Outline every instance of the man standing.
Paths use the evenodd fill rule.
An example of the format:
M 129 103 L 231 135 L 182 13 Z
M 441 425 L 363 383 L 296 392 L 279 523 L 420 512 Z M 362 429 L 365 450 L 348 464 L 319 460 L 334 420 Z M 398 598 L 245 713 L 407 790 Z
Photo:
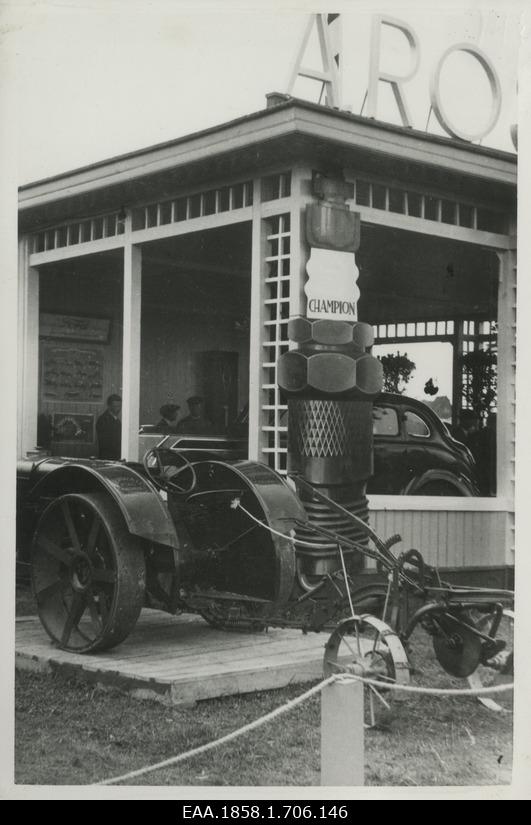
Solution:
M 206 417 L 204 409 L 204 399 L 199 396 L 193 396 L 187 399 L 187 404 L 189 408 L 189 415 L 179 421 L 177 429 L 180 433 L 199 434 L 209 434 L 213 433 L 214 429 L 212 422 Z
M 121 456 L 121 421 L 119 416 L 121 412 L 122 400 L 120 396 L 112 393 L 107 400 L 107 408 L 103 414 L 98 418 L 96 425 L 96 429 L 98 441 L 98 458 L 108 460 L 120 460 Z

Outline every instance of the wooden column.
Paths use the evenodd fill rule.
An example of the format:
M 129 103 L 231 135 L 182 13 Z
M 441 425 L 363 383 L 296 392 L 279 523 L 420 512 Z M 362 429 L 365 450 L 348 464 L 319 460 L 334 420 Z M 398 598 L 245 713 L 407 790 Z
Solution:
M 134 461 L 139 460 L 139 441 L 138 437 L 139 423 L 141 323 L 141 266 L 142 258 L 140 246 L 131 243 L 131 216 L 128 215 L 126 225 L 126 241 L 124 249 L 123 304 L 123 344 L 122 367 L 122 445 L 121 454 L 123 458 Z
M 311 193 L 311 169 L 297 165 L 291 171 L 291 191 L 288 209 L 286 202 L 269 201 L 262 203 L 261 182 L 259 178 L 254 181 L 253 199 L 251 317 L 250 336 L 249 445 L 249 458 L 253 460 L 264 461 L 264 455 L 262 451 L 264 436 L 262 429 L 262 385 L 264 354 L 263 343 L 266 332 L 264 327 L 266 290 L 265 279 L 265 269 L 267 220 L 290 211 L 290 299 L 289 306 L 290 316 L 301 314 L 305 314 L 305 302 L 304 285 L 306 277 L 305 269 L 308 255 L 304 234 L 304 212 L 305 204 L 313 200 Z M 268 350 L 267 358 L 276 357 Z
M 34 450 L 37 445 L 37 429 L 39 378 L 39 274 L 38 270 L 29 266 L 29 240 L 24 237 L 19 241 L 18 319 L 18 405 L 17 428 L 17 457 L 24 457 L 28 451 Z
M 496 460 L 497 464 L 497 498 L 506 499 L 509 508 L 506 548 L 506 563 L 514 564 L 514 519 L 515 473 L 516 403 L 516 250 L 498 252 L 500 264 L 499 273 L 498 317 L 497 408 Z
M 291 180 L 291 255 L 290 278 L 290 316 L 306 315 L 306 296 L 304 290 L 304 286 L 306 282 L 306 267 L 309 256 L 309 247 L 305 235 L 305 208 L 307 204 L 316 201 L 311 192 L 312 178 L 312 170 L 308 167 L 298 166 L 293 168 Z
M 452 344 L 452 384 L 453 388 L 452 409 L 452 423 L 455 427 L 458 423 L 462 402 L 462 391 L 463 381 L 462 368 L 460 364 L 460 358 L 462 354 L 463 337 L 464 321 L 460 319 L 454 319 L 454 332 Z
M 249 459 L 257 461 L 264 459 L 262 453 L 261 409 L 262 343 L 264 332 L 263 322 L 264 306 L 264 281 L 263 276 L 265 249 L 264 230 L 261 212 L 261 182 L 259 178 L 254 180 L 253 185 L 252 250 L 251 277 L 250 345 L 249 374 L 249 424 L 248 455 Z

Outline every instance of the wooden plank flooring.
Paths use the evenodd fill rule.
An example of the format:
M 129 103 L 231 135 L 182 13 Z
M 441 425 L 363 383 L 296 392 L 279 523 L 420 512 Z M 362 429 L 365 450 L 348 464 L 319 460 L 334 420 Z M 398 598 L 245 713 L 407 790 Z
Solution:
M 215 630 L 209 627 L 202 618 L 192 615 L 170 616 L 160 612 L 146 609 L 142 613 L 134 631 L 122 644 L 110 651 L 93 655 L 82 655 L 59 650 L 52 643 L 36 617 L 23 617 L 16 621 L 16 668 L 81 677 L 91 682 L 128 692 L 138 698 L 149 698 L 173 704 L 189 704 L 204 699 L 274 688 L 321 678 L 323 649 L 328 634 L 303 634 L 299 631 L 271 629 L 266 633 L 237 633 Z

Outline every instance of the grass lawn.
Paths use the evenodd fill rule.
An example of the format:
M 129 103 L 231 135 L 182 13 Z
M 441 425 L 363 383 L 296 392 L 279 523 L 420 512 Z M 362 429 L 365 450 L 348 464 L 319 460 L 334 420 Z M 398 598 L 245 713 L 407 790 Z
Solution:
M 137 700 L 76 681 L 22 671 L 16 676 L 16 784 L 65 784 L 78 785 L 96 782 L 162 760 L 223 735 L 259 717 L 306 690 L 303 686 L 205 701 L 186 709 Z M 384 728 L 365 732 L 366 785 L 414 786 L 507 784 L 511 780 L 512 714 L 491 712 L 472 699 L 409 696 L 393 705 L 393 714 Z M 155 772 L 130 783 L 142 785 L 217 785 L 232 786 L 319 785 L 320 755 L 320 698 L 316 697 L 266 726 L 230 744 L 171 768 Z M 463 682 L 444 675 L 433 656 L 429 640 L 420 632 L 413 639 L 415 683 L 442 687 L 463 686 Z M 31 598 L 22 587 L 17 592 L 21 614 L 33 613 Z

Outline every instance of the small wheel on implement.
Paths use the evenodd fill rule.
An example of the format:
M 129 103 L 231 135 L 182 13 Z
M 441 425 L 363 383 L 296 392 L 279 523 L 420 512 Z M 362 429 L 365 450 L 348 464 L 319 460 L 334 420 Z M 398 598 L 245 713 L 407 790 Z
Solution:
M 504 609 L 499 627 L 495 639 L 505 642 L 505 647 L 491 657 L 480 663 L 475 671 L 468 678 L 468 685 L 475 690 L 485 687 L 506 685 L 512 683 L 514 678 L 514 612 L 509 609 Z M 513 691 L 508 691 L 490 696 L 477 697 L 485 707 L 495 711 L 512 711 Z M 475 624 L 478 630 L 488 634 L 494 618 L 494 613 L 480 615 Z
M 135 625 L 143 605 L 145 585 L 145 565 L 141 542 L 127 532 L 120 510 L 107 495 L 98 493 L 66 494 L 54 500 L 41 515 L 33 541 L 31 566 L 33 588 L 41 621 L 49 636 L 60 648 L 79 653 L 87 653 L 111 648 L 125 639 Z
M 351 674 L 389 684 L 409 684 L 410 670 L 406 652 L 397 634 L 382 620 L 368 614 L 342 620 L 332 633 L 325 646 L 323 669 L 325 678 L 337 674 Z M 391 698 L 393 691 L 377 686 L 365 685 L 366 723 L 368 727 L 377 727 L 387 723 L 391 711 Z

